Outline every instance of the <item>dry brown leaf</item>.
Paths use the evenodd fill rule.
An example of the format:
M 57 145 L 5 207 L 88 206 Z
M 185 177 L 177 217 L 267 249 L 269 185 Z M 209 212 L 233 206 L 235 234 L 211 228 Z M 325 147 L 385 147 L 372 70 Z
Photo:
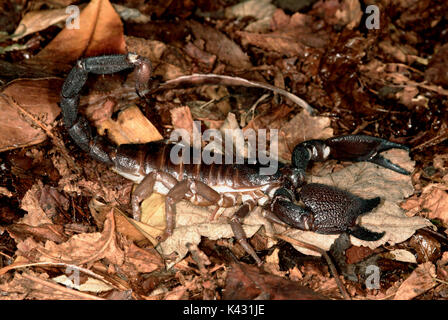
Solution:
M 166 50 L 167 46 L 166 44 L 160 41 L 155 40 L 151 40 L 129 36 L 125 36 L 126 44 L 128 48 L 129 52 L 135 52 L 147 58 L 152 62 L 159 61 Z
M 439 259 L 442 253 L 441 243 L 435 238 L 428 234 L 424 233 L 415 233 L 411 238 L 409 242 L 409 246 L 415 250 L 417 261 L 419 263 L 423 263 L 429 261 L 434 262 Z
M 158 253 L 154 248 L 144 249 L 139 248 L 130 241 L 125 245 L 125 263 L 122 268 L 124 270 L 131 267 L 135 272 L 142 273 L 149 273 L 164 267 L 164 264 L 162 259 Z
M 184 106 L 186 107 L 180 107 L 172 109 L 170 111 L 172 122 L 173 128 L 176 129 L 183 129 L 187 131 L 191 138 L 193 135 L 193 131 L 194 127 L 192 115 L 190 109 L 191 108 Z
M 29 237 L 32 237 L 38 241 L 43 241 L 50 240 L 54 242 L 59 243 L 66 241 L 67 237 L 64 233 L 64 227 L 61 225 L 46 224 L 42 224 L 38 227 L 34 226 L 35 227 L 25 224 L 16 223 L 11 225 L 6 228 L 8 232 L 11 236 L 17 243 L 22 239 Z
M 119 16 L 108 0 L 92 0 L 81 13 L 79 19 L 80 29 L 72 29 L 64 28 L 47 46 L 31 59 L 27 62 L 33 64 L 44 65 L 48 68 L 57 72 L 70 70 L 74 62 L 81 57 L 97 56 L 103 54 L 121 53 L 122 54 L 126 53 L 125 42 L 123 32 L 123 26 Z
M 189 19 L 188 25 L 191 29 L 193 34 L 196 39 L 202 39 L 205 43 L 205 50 L 210 53 L 216 55 L 218 59 L 233 67 L 243 69 L 253 67 L 248 57 L 235 42 L 216 29 Z
M 31 189 L 27 191 L 21 202 L 21 208 L 28 212 L 25 216 L 18 221 L 18 223 L 36 227 L 45 224 L 52 224 L 51 220 L 46 214 L 43 210 L 40 205 L 40 192 L 42 191 L 43 185 L 40 181 L 38 183 L 33 185 Z
M 268 33 L 261 33 L 241 31 L 237 31 L 236 34 L 241 36 L 243 44 L 251 44 L 266 50 L 278 52 L 290 56 L 294 56 L 298 55 L 304 57 L 308 54 L 309 48 L 321 48 L 325 46 L 328 41 L 328 34 L 323 32 L 312 29 L 313 23 L 312 19 L 308 16 L 298 13 L 296 13 L 290 17 L 286 16 L 282 10 L 276 10 L 272 17 L 271 22 L 274 32 Z
M 277 8 L 272 4 L 271 5 L 271 0 L 250 0 L 248 1 L 244 1 L 232 6 L 225 9 L 225 16 L 230 19 L 235 18 L 253 17 L 257 20 L 248 24 L 245 28 L 246 31 L 255 32 L 263 32 L 269 30 L 272 15 L 273 15 Z
M 335 12 L 335 18 L 338 19 L 340 24 L 345 26 L 349 29 L 355 29 L 359 24 L 361 20 L 363 14 L 359 0 L 343 0 L 341 4 L 339 9 Z
M 125 214 L 118 209 L 110 205 L 106 205 L 95 198 L 93 198 L 89 203 L 90 212 L 96 223 L 99 228 L 103 228 L 107 215 L 111 211 L 109 210 L 114 210 L 114 215 L 116 227 L 117 232 L 125 236 L 129 239 L 135 241 L 141 241 L 145 239 L 145 238 L 133 225 L 128 219 Z
M 425 78 L 429 83 L 433 83 L 440 86 L 448 87 L 448 78 L 447 73 L 443 71 L 447 63 L 448 44 L 443 44 L 445 45 L 440 46 L 432 57 L 429 63 L 428 67 L 425 71 Z
M 402 204 L 402 208 L 406 210 L 408 215 L 412 216 L 422 211 L 429 219 L 438 219 L 446 225 L 448 225 L 448 188 L 443 184 L 437 184 L 431 183 L 424 187 L 419 197 L 412 197 Z
M 66 12 L 66 8 L 61 9 L 43 10 L 35 11 L 31 11 L 27 12 L 20 22 L 17 28 L 14 32 L 17 36 L 13 37 L 12 40 L 17 40 L 31 34 L 45 29 L 52 25 L 56 24 L 65 20 L 71 15 Z
M 7 150 L 29 146 L 43 142 L 47 137 L 46 133 L 43 131 L 38 122 L 50 129 L 55 125 L 55 119 L 59 115 L 60 111 L 58 104 L 60 98 L 59 93 L 62 83 L 62 79 L 53 79 L 22 80 L 21 79 L 10 82 L 0 94 L 0 117 L 2 120 L 2 125 L 0 129 L 0 152 Z
M 147 119 L 136 105 L 131 105 L 131 106 L 120 112 L 116 121 L 109 118 L 102 120 L 101 122 L 97 121 L 96 124 L 98 132 L 101 136 L 107 129 L 108 137 L 118 145 L 123 144 L 142 144 L 163 139 L 162 135 L 158 131 L 151 122 Z
M 122 251 L 117 246 L 115 234 L 115 223 L 112 209 L 109 213 L 102 232 L 87 233 L 74 235 L 67 241 L 61 244 L 57 244 L 52 241 L 47 241 L 44 246 L 41 245 L 30 238 L 18 244 L 17 243 L 18 254 L 27 257 L 31 254 L 35 262 L 61 262 L 78 265 L 95 261 L 106 258 L 113 263 L 119 265 L 123 263 L 124 256 Z
M 108 291 L 114 289 L 113 287 L 98 279 L 88 277 L 86 281 L 80 284 L 73 283 L 72 279 L 71 279 L 64 274 L 55 278 L 50 279 L 55 282 L 63 285 L 67 287 L 75 289 L 82 292 L 91 292 L 98 293 Z
M 415 255 L 409 251 L 404 249 L 396 249 L 383 254 L 382 256 L 388 259 L 390 259 L 403 262 L 412 263 L 416 264 L 417 262 Z
M 15 271 L 13 280 L 9 282 L 0 285 L 0 291 L 2 291 L 2 299 L 23 300 L 21 299 L 51 300 L 60 299 L 64 300 L 71 299 L 78 299 L 83 298 L 75 294 L 76 292 L 52 282 L 49 278 L 48 274 L 44 273 L 35 273 L 32 271 L 28 270 L 22 273 L 16 272 Z M 60 290 L 56 289 L 60 288 Z
M 427 291 L 434 287 L 437 284 L 435 280 L 436 274 L 435 267 L 432 262 L 428 262 L 419 265 L 405 281 L 401 284 L 396 293 L 393 300 L 410 300 Z
M 271 17 L 274 12 L 276 8 L 272 3 L 271 5 L 271 0 L 250 0 L 248 1 L 244 1 L 232 6 L 225 9 L 225 13 L 227 18 L 237 18 L 235 17 L 241 18 L 250 16 L 255 18 L 258 20 L 268 17 Z
M 423 191 L 421 196 L 424 200 L 421 205 L 421 209 L 428 209 L 429 211 L 427 214 L 428 218 L 433 219 L 439 219 L 446 225 L 448 225 L 448 195 L 447 188 L 442 185 L 433 185 L 425 187 Z
M 223 299 L 228 300 L 253 299 L 259 297 L 268 297 L 273 300 L 318 300 L 326 299 L 328 298 L 317 293 L 306 287 L 302 286 L 295 282 L 276 275 L 272 275 L 261 270 L 255 266 L 248 265 L 241 263 L 233 263 L 226 279 L 226 284 Z
M 213 211 L 212 208 L 194 206 L 188 202 L 182 201 L 176 205 L 176 226 L 172 235 L 167 240 L 160 244 L 158 248 L 163 254 L 168 256 L 177 252 L 176 260 L 169 263 L 170 266 L 181 260 L 188 252 L 188 243 L 195 245 L 199 244 L 201 240 L 201 236 L 214 240 L 225 238 L 230 238 L 234 237 L 233 231 L 228 223 L 228 219 L 238 208 L 230 208 L 224 209 L 222 214 L 213 221 L 209 221 Z M 263 224 L 267 228 L 271 228 L 266 219 L 262 217 L 260 208 L 256 208 L 243 222 L 243 227 L 248 237 L 253 236 Z

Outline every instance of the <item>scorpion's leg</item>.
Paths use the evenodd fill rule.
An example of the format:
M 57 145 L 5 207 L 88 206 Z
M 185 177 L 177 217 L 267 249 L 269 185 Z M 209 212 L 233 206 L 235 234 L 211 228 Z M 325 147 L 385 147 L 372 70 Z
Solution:
M 165 232 L 157 239 L 161 242 L 173 234 L 175 223 L 175 207 L 176 203 L 186 198 L 194 203 L 205 206 L 216 204 L 219 206 L 221 205 L 228 206 L 231 200 L 224 195 L 220 194 L 204 183 L 200 181 L 192 179 L 187 179 L 177 183 L 169 192 L 166 197 L 166 216 L 167 226 Z M 255 202 L 246 201 L 237 211 L 231 219 L 230 223 L 236 239 L 242 246 L 256 261 L 259 265 L 262 263 L 254 250 L 247 241 L 245 233 L 241 225 L 241 221 L 252 209 L 255 206 Z
M 172 235 L 175 225 L 175 204 L 183 199 L 189 200 L 195 204 L 205 206 L 216 204 L 220 204 L 222 197 L 219 193 L 204 183 L 200 181 L 188 178 L 179 182 L 168 192 L 166 199 L 166 219 L 167 225 L 164 234 L 163 234 L 157 238 L 161 242 L 165 240 Z
M 247 242 L 247 237 L 242 227 L 241 223 L 244 218 L 251 212 L 256 204 L 252 201 L 249 200 L 244 203 L 241 206 L 234 214 L 230 220 L 230 225 L 232 229 L 236 239 L 248 254 L 252 256 L 258 265 L 262 265 L 262 262 L 251 245 Z
M 153 193 L 156 182 L 159 182 L 168 190 L 172 189 L 177 182 L 175 178 L 168 173 L 160 171 L 156 171 L 149 174 L 140 182 L 132 193 L 131 199 L 131 203 L 133 212 L 133 218 L 139 222 L 141 218 L 141 211 L 140 204 L 143 200 L 147 198 Z
M 368 161 L 377 164 L 386 168 L 402 174 L 410 174 L 410 172 L 391 162 L 379 154 L 382 152 L 394 148 L 409 150 L 406 146 L 383 139 L 365 135 L 348 135 L 344 136 L 335 137 L 325 140 L 312 140 L 306 141 L 296 146 L 293 151 L 292 160 L 294 166 L 305 171 L 310 160 L 317 161 L 324 161 L 328 159 L 332 159 L 348 161 Z

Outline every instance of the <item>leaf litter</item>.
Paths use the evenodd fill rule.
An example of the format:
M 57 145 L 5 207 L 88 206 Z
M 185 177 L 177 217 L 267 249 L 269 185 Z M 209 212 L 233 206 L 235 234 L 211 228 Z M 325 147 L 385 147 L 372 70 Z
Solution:
M 395 123 L 387 129 L 370 126 L 373 120 L 363 115 L 376 110 L 381 114 L 386 107 L 381 103 L 393 101 L 419 115 L 430 109 L 427 123 L 444 122 L 444 118 L 433 112 L 430 97 L 447 96 L 445 76 L 436 72 L 443 68 L 445 47 L 438 47 L 433 59 L 424 59 L 413 46 L 397 44 L 395 38 L 379 39 L 370 33 L 363 39 L 356 31 L 360 26 L 360 6 L 357 0 L 318 2 L 309 12 L 288 14 L 266 1 L 247 1 L 243 5 L 226 8 L 227 19 L 239 18 L 226 27 L 219 22 L 203 24 L 192 19 L 178 26 L 191 33 L 184 48 L 180 49 L 176 31 L 171 36 L 160 37 L 163 27 L 156 30 L 151 40 L 123 34 L 123 24 L 108 0 L 94 0 L 82 11 L 81 19 L 96 22 L 75 32 L 65 29 L 48 45 L 20 68 L 33 74 L 33 66 L 44 68 L 48 74 L 63 75 L 79 57 L 107 53 L 120 53 L 136 51 L 156 62 L 154 75 L 168 81 L 150 92 L 155 96 L 157 112 L 169 115 L 163 125 L 146 119 L 136 107 L 123 110 L 114 100 L 122 94 L 129 100 L 136 98 L 131 83 L 117 89 L 107 88 L 97 96 L 112 94 L 112 99 L 94 107 L 88 99 L 81 102 L 100 132 L 106 132 L 120 143 L 152 141 L 166 135 L 165 128 L 191 128 L 191 121 L 200 119 L 210 128 L 279 128 L 279 157 L 288 162 L 292 148 L 303 140 L 315 138 L 324 139 L 336 134 L 362 131 L 397 137 L 396 141 L 410 142 L 417 151 L 439 145 L 446 139 L 444 123 L 428 130 L 413 120 L 400 128 Z M 226 239 L 234 237 L 227 220 L 236 208 L 220 210 L 213 221 L 209 219 L 214 208 L 200 208 L 183 201 L 177 205 L 176 227 L 173 236 L 155 248 L 157 236 L 164 230 L 164 197 L 155 194 L 143 202 L 143 222 L 135 222 L 122 211 L 128 204 L 129 182 L 122 187 L 109 187 L 108 173 L 101 166 L 83 166 L 87 177 L 81 176 L 59 145 L 48 153 L 61 177 L 50 190 L 45 176 L 32 185 L 20 201 L 22 210 L 27 213 L 24 218 L 5 228 L 16 244 L 16 256 L 13 263 L 0 269 L 3 275 L 14 269 L 13 281 L 0 284 L 1 290 L 16 298 L 81 298 L 94 299 L 97 295 L 83 294 L 83 290 L 111 297 L 129 298 L 128 290 L 133 288 L 133 298 L 179 299 L 190 297 L 193 291 L 214 299 L 219 297 L 213 290 L 224 285 L 218 279 L 235 279 L 237 284 L 250 288 L 242 273 L 227 274 L 221 258 L 207 250 L 207 244 L 224 245 L 237 254 L 238 248 Z M 359 262 L 376 256 L 384 248 L 400 248 L 408 243 L 408 248 L 391 250 L 393 259 L 420 264 L 402 284 L 396 283 L 372 297 L 381 298 L 396 294 L 395 299 L 412 299 L 430 292 L 443 294 L 443 286 L 433 280 L 438 276 L 445 280 L 446 254 L 440 238 L 426 234 L 426 227 L 435 227 L 424 217 L 439 221 L 446 227 L 447 175 L 443 154 L 434 160 L 435 174 L 428 185 L 418 179 L 430 171 L 423 171 L 420 163 L 427 163 L 423 154 L 413 154 L 420 164 L 416 167 L 405 152 L 394 150 L 386 154 L 392 161 L 414 172 L 413 177 L 405 177 L 368 163 L 344 164 L 316 164 L 308 177 L 309 181 L 334 185 L 363 197 L 381 196 L 382 202 L 377 208 L 360 219 L 362 225 L 374 231 L 386 231 L 385 237 L 375 242 L 366 242 L 350 237 L 352 254 L 364 247 L 372 250 L 358 257 Z M 296 112 L 297 107 L 289 102 L 272 107 L 258 92 L 251 106 L 234 107 L 228 102 L 220 107 L 221 114 L 206 115 L 207 104 L 199 114 L 193 107 L 189 113 L 185 102 L 199 102 L 197 91 L 185 90 L 185 84 L 203 84 L 208 81 L 213 84 L 217 79 L 226 85 L 245 85 L 272 90 L 276 96 L 284 95 L 309 111 Z M 257 208 L 244 222 L 244 228 L 256 248 L 276 250 L 276 255 L 267 256 L 265 270 L 287 279 L 288 273 L 281 271 L 276 233 L 329 250 L 337 237 L 283 228 L 264 220 L 261 209 Z M 318 272 L 316 265 L 289 268 L 289 278 L 333 296 L 337 286 L 325 271 Z M 86 274 L 81 285 L 75 291 L 55 283 L 67 284 L 67 278 L 54 277 L 54 282 L 46 272 L 36 273 L 25 267 L 34 265 L 74 266 Z M 6 150 L 42 142 L 50 133 L 56 146 L 59 138 L 51 132 L 59 110 L 49 116 L 43 110 L 31 112 L 35 119 L 26 123 L 31 131 L 42 118 L 39 141 L 23 136 L 19 143 L 6 143 Z M 281 283 L 288 288 L 291 284 L 269 276 L 261 291 L 252 297 L 268 294 L 286 299 L 291 298 L 310 299 L 303 288 L 296 289 L 304 296 L 295 296 L 272 289 Z M 135 282 L 124 283 L 114 271 L 117 266 L 132 280 L 143 274 L 152 275 L 147 293 Z M 37 96 L 50 96 L 46 107 L 52 107 L 59 91 L 40 80 L 35 81 Z M 173 270 L 179 270 L 176 276 L 183 285 L 168 287 L 160 284 L 166 275 L 157 275 L 165 264 Z M 207 91 L 212 103 L 236 92 L 229 89 L 215 93 Z M 354 71 L 350 58 L 359 63 L 355 66 L 360 82 L 344 81 L 344 75 Z M 61 211 L 67 220 L 67 209 L 84 222 L 62 224 Z M 329 62 L 339 49 L 348 60 L 335 60 L 328 74 Z M 396 23 L 401 28 L 414 19 L 403 13 Z M 20 108 L 27 105 L 16 92 L 10 95 Z M 157 8 L 157 16 L 177 10 L 168 6 Z M 193 276 L 189 264 L 198 266 L 203 279 Z M 248 274 L 253 278 L 267 277 L 254 267 Z M 276 87 L 264 83 L 266 74 L 273 76 Z M 411 31 L 405 41 L 416 43 L 417 34 Z M 30 79 L 17 79 L 14 85 L 28 86 Z M 2 194 L 11 199 L 11 187 L 2 187 Z M 380 102 L 367 99 L 366 90 L 380 98 Z M 95 222 L 92 227 L 84 220 L 89 211 Z M 412 130 L 421 131 L 411 139 L 403 140 Z M 203 76 L 191 75 L 198 70 L 214 73 Z M 426 82 L 422 82 L 420 68 L 429 65 L 424 74 Z M 366 298 L 356 292 L 348 285 L 351 296 Z M 154 22 L 144 19 L 137 22 L 150 27 Z M 296 245 L 296 249 L 307 254 L 316 254 Z M 133 137 L 135 128 L 147 135 Z M 409 6 L 413 8 L 414 4 L 403 2 L 397 8 Z M 343 90 L 357 96 L 348 100 Z M 163 109 L 161 102 L 178 108 Z M 357 110 L 351 105 L 358 99 L 355 105 L 365 104 Z M 359 120 L 349 112 L 361 112 Z M 92 199 L 89 204 L 81 198 L 85 195 Z M 336 89 L 330 82 L 335 80 L 341 87 Z M 363 54 L 367 50 L 376 51 L 372 56 Z M 228 72 L 245 76 L 231 78 Z M 333 25 L 342 32 L 326 28 Z M 118 121 L 111 115 L 119 111 Z M 256 61 L 263 51 L 264 60 Z M 318 109 L 322 115 L 311 116 Z M 362 56 L 369 62 L 360 64 Z M 375 40 L 379 46 L 368 46 Z M 230 49 L 223 51 L 222 42 Z M 108 274 L 106 278 L 101 275 L 106 269 Z M 147 9 L 142 5 L 143 18 Z M 15 106 L 8 100 L 5 106 Z M 100 110 L 110 110 L 103 116 Z M 92 90 L 89 99 L 97 94 Z M 293 90 L 282 91 L 287 86 Z

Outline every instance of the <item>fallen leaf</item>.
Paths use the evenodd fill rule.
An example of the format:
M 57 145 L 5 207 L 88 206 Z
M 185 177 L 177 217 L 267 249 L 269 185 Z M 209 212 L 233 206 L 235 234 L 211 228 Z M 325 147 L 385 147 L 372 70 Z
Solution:
M 28 212 L 23 218 L 18 221 L 18 223 L 36 227 L 41 225 L 48 224 L 52 224 L 51 220 L 44 211 L 41 207 L 40 202 L 40 193 L 42 192 L 43 184 L 39 182 L 33 185 L 31 189 L 27 191 L 21 202 L 21 208 Z
M 11 236 L 17 243 L 23 240 L 28 237 L 32 237 L 38 241 L 43 241 L 50 240 L 57 243 L 61 243 L 67 240 L 67 237 L 64 232 L 64 227 L 61 225 L 46 224 L 42 224 L 39 226 L 31 226 L 24 224 L 16 223 L 6 228 L 6 229 Z
M 65 7 L 61 9 L 43 10 L 34 11 L 30 11 L 26 13 L 20 22 L 18 26 L 14 32 L 17 36 L 13 37 L 12 40 L 17 40 L 31 34 L 45 29 L 52 25 L 56 24 L 63 21 L 67 19 L 71 14 Z
M 272 3 L 271 5 L 271 0 L 250 0 L 248 1 L 244 1 L 232 6 L 225 9 L 225 13 L 227 18 L 242 18 L 250 16 L 255 18 L 258 20 L 268 17 L 272 16 L 276 8 Z
M 61 262 L 78 265 L 99 260 L 103 258 L 106 258 L 113 263 L 119 265 L 123 263 L 124 256 L 122 250 L 117 246 L 115 234 L 115 223 L 112 210 L 110 211 L 104 226 L 102 233 L 96 232 L 92 233 L 78 234 L 73 236 L 67 241 L 58 245 L 52 241 L 46 241 L 44 247 L 30 238 L 22 242 L 17 244 L 18 254 L 26 257 L 31 256 L 34 262 Z
M 127 144 L 142 144 L 162 140 L 163 137 L 154 126 L 143 114 L 137 105 L 132 105 L 119 113 L 116 121 L 109 117 L 109 118 L 96 122 L 97 129 L 99 134 L 102 135 L 107 131 L 109 137 L 116 145 Z
M 409 246 L 413 248 L 416 252 L 417 260 L 418 263 L 421 263 L 429 261 L 433 262 L 439 259 L 442 254 L 441 245 L 442 244 L 433 237 L 423 232 L 421 233 L 414 234 L 409 242 Z
M 335 14 L 335 18 L 339 20 L 339 24 L 346 26 L 349 29 L 355 29 L 359 24 L 363 15 L 363 14 L 359 0 L 342 0 L 340 7 Z
M 448 188 L 443 184 L 437 184 L 431 183 L 424 187 L 419 197 L 415 196 L 410 198 L 400 206 L 406 210 L 407 215 L 412 216 L 420 212 L 422 212 L 427 218 L 432 219 L 439 219 L 444 225 L 448 225 Z
M 52 278 L 52 280 L 67 287 L 75 289 L 79 291 L 86 292 L 90 292 L 99 293 L 107 291 L 114 289 L 114 288 L 100 280 L 94 278 L 88 277 L 84 283 L 80 284 L 73 283 L 72 279 L 64 275 Z
M 55 120 L 61 111 L 58 105 L 60 99 L 59 92 L 62 85 L 62 80 L 49 78 L 51 79 L 19 79 L 11 82 L 4 88 L 0 94 L 0 116 L 2 120 L 2 125 L 0 131 L 0 152 L 7 150 L 24 147 L 37 144 L 46 140 L 47 136 L 45 132 L 39 125 L 39 123 L 43 125 L 50 131 L 55 125 Z
M 272 17 L 271 23 L 275 30 L 269 33 L 260 33 L 241 31 L 237 31 L 237 35 L 241 37 L 243 44 L 251 44 L 269 51 L 273 51 L 290 56 L 297 56 L 305 57 L 309 55 L 310 48 L 324 48 L 328 41 L 328 34 L 320 30 L 313 30 L 313 19 L 309 16 L 298 13 L 296 13 L 290 17 L 286 17 L 282 10 L 277 10 Z
M 80 28 L 65 28 L 43 49 L 36 55 L 27 61 L 28 64 L 44 66 L 55 72 L 68 71 L 72 68 L 74 62 L 81 57 L 87 57 L 105 54 L 119 53 L 124 54 L 126 50 L 123 32 L 123 26 L 119 16 L 109 1 L 110 0 L 92 0 L 82 11 L 79 17 Z
M 447 62 L 448 44 L 445 44 L 438 48 L 438 49 L 432 57 L 429 63 L 428 67 L 425 71 L 425 78 L 429 83 L 433 83 L 444 87 L 448 87 L 448 78 L 447 74 L 443 70 L 443 66 L 446 66 Z
M 179 107 L 170 110 L 173 128 L 176 129 L 181 129 L 186 130 L 190 137 L 192 139 L 193 137 L 194 129 L 194 125 L 192 115 L 189 107 Z M 190 143 L 194 142 L 191 140 Z
M 397 291 L 394 297 L 394 300 L 410 300 L 431 289 L 437 284 L 435 280 L 436 275 L 435 266 L 431 262 L 427 262 L 419 265 L 411 274 L 400 286 Z
M 196 39 L 201 39 L 205 41 L 205 50 L 208 52 L 217 56 L 219 60 L 236 68 L 243 69 L 253 67 L 248 57 L 235 42 L 216 29 L 203 24 L 201 24 L 193 20 L 189 20 L 187 25 L 191 28 L 193 34 Z
M 373 250 L 369 248 L 361 246 L 360 247 L 356 246 L 352 246 L 345 251 L 346 259 L 347 264 L 353 264 L 357 263 L 374 254 Z
M 267 273 L 254 266 L 248 265 L 241 263 L 233 263 L 227 275 L 223 300 L 250 300 L 258 298 L 273 300 L 326 300 L 328 298 L 315 292 L 307 287 L 301 286 L 296 282 L 273 275 Z
M 253 17 L 257 21 L 249 23 L 244 30 L 252 32 L 261 32 L 269 30 L 271 18 L 276 10 L 276 6 L 271 3 L 271 0 L 250 0 L 248 1 L 244 1 L 232 6 L 225 9 L 225 16 L 230 19 L 235 18 Z
M 195 245 L 199 245 L 202 237 L 206 237 L 211 240 L 215 240 L 223 238 L 233 238 L 234 234 L 227 220 L 238 208 L 228 208 L 223 210 L 219 217 L 212 221 L 210 221 L 213 212 L 212 208 L 194 206 L 190 203 L 186 201 L 182 201 L 176 205 L 176 225 L 173 234 L 165 241 L 161 243 L 158 247 L 163 255 L 169 256 L 176 252 L 177 256 L 175 260 L 169 262 L 168 267 L 173 265 L 184 257 L 188 252 L 188 243 Z M 272 229 L 267 221 L 261 214 L 259 206 L 248 217 L 244 219 L 243 228 L 248 238 L 251 237 L 264 225 L 267 229 Z
M 410 263 L 417 263 L 417 261 L 414 254 L 407 250 L 403 249 L 396 249 L 383 254 L 382 256 L 386 258 L 398 261 Z
M 421 209 L 426 209 L 430 212 L 427 213 L 428 218 L 433 219 L 439 219 L 446 225 L 448 225 L 448 193 L 445 186 L 439 185 L 428 185 L 423 190 L 421 198 L 424 200 L 421 205 Z
M 149 273 L 164 267 L 164 264 L 162 259 L 158 252 L 153 248 L 149 248 L 143 249 L 138 247 L 130 241 L 125 245 L 125 262 L 122 268 L 125 272 L 128 268 L 132 268 L 135 272 L 140 273 Z
M 94 296 L 90 296 L 89 298 L 80 296 L 76 294 L 76 291 L 70 291 L 65 287 L 61 286 L 50 280 L 48 274 L 43 272 L 38 274 L 30 270 L 27 270 L 22 273 L 15 272 L 14 277 L 11 281 L 0 285 L 0 289 L 3 293 L 3 299 L 20 300 L 24 299 L 47 300 L 58 300 L 81 299 L 81 298 L 88 299 L 94 298 Z

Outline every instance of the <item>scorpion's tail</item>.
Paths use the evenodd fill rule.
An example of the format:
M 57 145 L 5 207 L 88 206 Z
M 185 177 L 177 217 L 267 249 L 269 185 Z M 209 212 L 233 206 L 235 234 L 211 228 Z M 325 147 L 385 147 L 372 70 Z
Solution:
M 137 67 L 137 92 L 141 92 L 146 86 L 151 74 L 151 65 L 149 61 L 133 53 L 129 53 L 125 55 L 109 55 L 96 57 L 92 57 L 79 60 L 76 65 L 70 72 L 65 81 L 62 88 L 60 104 L 65 125 L 70 135 L 79 147 L 98 160 L 106 163 L 111 164 L 112 162 L 109 156 L 110 152 L 108 144 L 104 142 L 102 138 L 93 134 L 90 126 L 86 118 L 78 114 L 78 110 L 80 93 L 88 77 L 88 73 L 99 74 L 110 74 Z

